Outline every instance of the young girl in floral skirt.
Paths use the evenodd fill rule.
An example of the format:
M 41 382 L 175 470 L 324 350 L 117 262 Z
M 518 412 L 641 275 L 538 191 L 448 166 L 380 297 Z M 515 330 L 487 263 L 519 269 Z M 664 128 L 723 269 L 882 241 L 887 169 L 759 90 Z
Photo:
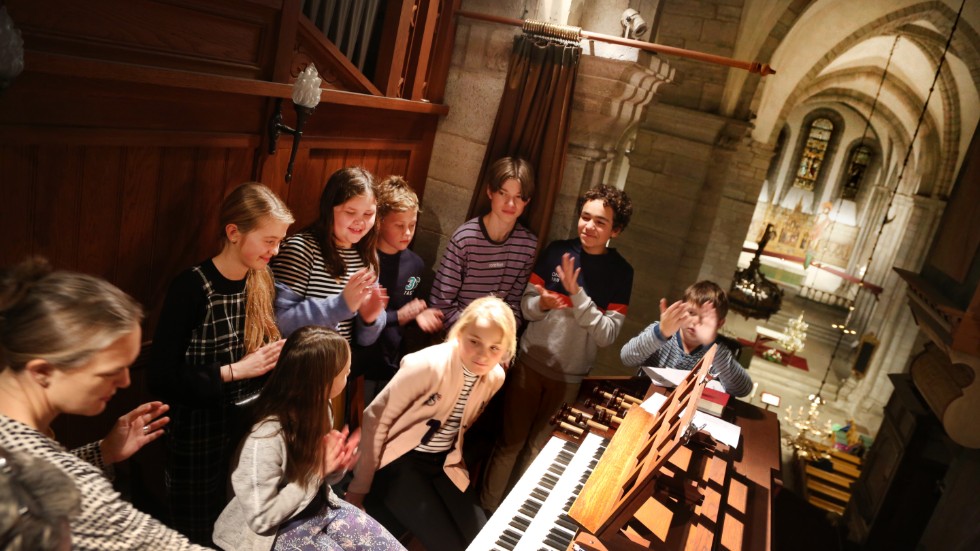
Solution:
M 336 549 L 366 551 L 399 550 L 404 549 L 382 526 L 361 510 L 337 498 L 330 489 L 358 459 L 359 432 L 332 430 L 330 401 L 344 390 L 350 370 L 350 349 L 345 339 L 332 330 L 317 326 L 306 326 L 293 333 L 282 350 L 279 360 L 255 406 L 256 422 L 244 440 L 234 461 L 231 482 L 235 496 L 215 523 L 214 540 L 223 550 L 253 550 Z

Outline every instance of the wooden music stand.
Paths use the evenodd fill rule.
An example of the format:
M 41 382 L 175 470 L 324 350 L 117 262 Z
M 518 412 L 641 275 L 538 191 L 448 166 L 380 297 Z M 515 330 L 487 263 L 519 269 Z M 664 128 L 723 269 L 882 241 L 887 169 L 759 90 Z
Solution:
M 718 346 L 714 344 L 688 375 L 671 393 L 655 415 L 639 407 L 631 408 L 568 514 L 583 527 L 573 542 L 586 549 L 599 551 L 662 548 L 677 548 L 676 541 L 682 541 L 681 547 L 693 549 L 710 549 L 719 520 L 723 490 L 729 466 L 726 459 L 715 454 L 710 437 L 708 446 L 685 445 L 696 431 L 689 428 Z M 672 520 L 679 509 L 690 510 L 700 521 L 686 524 L 681 535 L 669 535 Z

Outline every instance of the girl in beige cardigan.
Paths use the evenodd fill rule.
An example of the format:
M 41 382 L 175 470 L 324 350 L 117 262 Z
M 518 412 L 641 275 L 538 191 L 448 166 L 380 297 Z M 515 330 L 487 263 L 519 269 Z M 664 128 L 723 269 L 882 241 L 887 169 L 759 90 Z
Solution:
M 350 351 L 346 340 L 334 331 L 320 326 L 306 326 L 293 333 L 284 346 L 278 362 L 256 403 L 256 423 L 243 441 L 233 465 L 231 480 L 235 495 L 218 519 L 213 536 L 215 543 L 225 550 L 341 549 L 363 551 L 383 551 L 404 549 L 382 526 L 362 511 L 336 497 L 330 487 L 356 462 L 359 433 L 331 430 L 330 399 L 343 392 L 350 369 Z
M 463 436 L 504 382 L 504 364 L 513 356 L 516 346 L 516 323 L 510 307 L 498 297 L 484 297 L 470 303 L 451 330 L 446 342 L 404 357 L 393 379 L 365 410 L 360 458 L 347 493 L 348 501 L 361 507 L 368 493 L 367 506 L 390 529 L 407 528 L 431 551 L 464 549 L 487 520 L 476 500 L 462 456 Z

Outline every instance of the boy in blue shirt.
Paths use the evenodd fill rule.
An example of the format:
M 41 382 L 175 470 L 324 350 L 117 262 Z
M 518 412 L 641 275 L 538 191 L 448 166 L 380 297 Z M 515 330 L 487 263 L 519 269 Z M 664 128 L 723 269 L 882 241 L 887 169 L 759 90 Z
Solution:
M 712 281 L 701 281 L 688 287 L 683 298 L 668 307 L 665 298 L 660 301 L 660 321 L 653 323 L 628 342 L 621 350 L 621 359 L 624 365 L 631 367 L 649 366 L 691 370 L 713 344 L 719 341 L 718 330 L 724 325 L 728 308 L 727 293 Z M 728 346 L 720 342 L 710 372 L 722 383 L 726 392 L 737 397 L 745 396 L 751 392 L 752 386 L 751 378 Z

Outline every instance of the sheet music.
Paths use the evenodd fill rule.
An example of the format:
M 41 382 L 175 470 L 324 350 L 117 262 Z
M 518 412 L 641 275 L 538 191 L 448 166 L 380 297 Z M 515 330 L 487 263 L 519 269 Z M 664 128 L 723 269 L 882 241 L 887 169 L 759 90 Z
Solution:
M 696 410 L 691 422 L 697 427 L 701 427 L 716 440 L 729 446 L 733 449 L 737 449 L 741 430 L 738 426 L 711 415 Z M 659 409 L 666 401 L 667 397 L 660 393 L 654 393 L 651 397 L 644 401 L 641 405 L 645 410 L 655 415 Z M 686 373 L 686 371 L 678 370 L 671 370 Z M 680 413 L 683 415 L 684 411 Z
M 656 385 L 668 388 L 674 388 L 688 375 L 689 371 L 681 369 L 677 369 L 658 367 L 643 366 L 641 369 Z M 706 388 L 722 392 L 726 392 L 724 387 L 718 380 L 714 379 L 707 383 Z

